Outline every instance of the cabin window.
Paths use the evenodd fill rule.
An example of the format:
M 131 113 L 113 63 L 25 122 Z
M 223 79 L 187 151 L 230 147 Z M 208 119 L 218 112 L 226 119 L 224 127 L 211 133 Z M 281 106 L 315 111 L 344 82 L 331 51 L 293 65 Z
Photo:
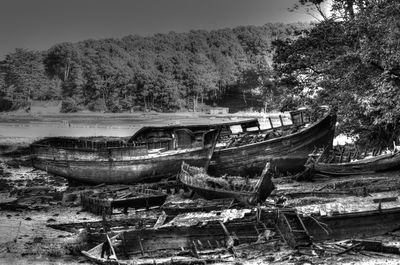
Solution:
M 231 128 L 230 129 L 233 134 L 238 134 L 243 132 L 243 130 L 241 126 L 242 125 L 233 125 L 229 127 Z
M 180 148 L 190 148 L 192 147 L 194 142 L 195 142 L 195 135 L 191 130 L 187 129 L 179 129 L 174 131 L 176 138 L 177 147 Z

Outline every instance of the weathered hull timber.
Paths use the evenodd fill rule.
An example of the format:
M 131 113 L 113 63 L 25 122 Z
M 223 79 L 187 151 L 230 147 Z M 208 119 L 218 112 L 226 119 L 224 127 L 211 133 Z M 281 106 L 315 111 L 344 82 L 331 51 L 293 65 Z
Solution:
M 391 208 L 389 209 L 384 209 L 371 211 L 348 213 L 330 216 L 308 217 L 303 217 L 303 222 L 312 238 L 317 241 L 332 240 L 342 240 L 356 237 L 359 238 L 365 238 L 384 234 L 395 230 L 400 227 L 400 208 Z M 315 219 L 324 225 L 326 231 L 321 228 L 321 224 L 316 223 Z
M 186 186 L 202 197 L 208 200 L 229 198 L 234 199 L 244 205 L 253 205 L 259 202 L 263 202 L 271 193 L 275 187 L 271 180 L 271 175 L 269 171 L 270 167 L 269 163 L 264 168 L 262 175 L 255 185 L 247 183 L 243 180 L 239 183 L 235 183 L 216 178 L 211 177 L 205 174 L 202 169 L 196 168 L 183 163 L 181 172 L 178 179 Z
M 400 168 L 400 152 L 390 154 L 385 154 L 374 157 L 351 162 L 343 163 L 327 163 L 317 162 L 309 166 L 314 173 L 320 173 L 328 175 L 337 176 L 356 175 L 395 170 Z
M 180 203 L 178 202 L 172 202 L 164 203 L 161 208 L 168 216 L 174 216 L 185 213 L 196 212 L 201 212 L 220 211 L 222 210 L 235 208 L 239 205 L 232 199 L 226 199 L 210 200 L 206 200 L 200 199 L 193 201 L 185 201 Z
M 82 182 L 89 183 L 132 183 L 156 181 L 165 178 L 169 177 L 179 172 L 182 161 L 201 167 L 208 161 L 207 155 L 211 151 L 208 149 L 197 150 L 170 155 L 163 157 L 148 158 L 122 161 L 86 161 L 66 160 L 62 161 L 37 157 L 32 161 L 35 168 L 43 170 L 61 176 Z
M 40 142 L 31 145 L 32 155 L 32 163 L 34 167 L 75 181 L 94 184 L 103 183 L 115 184 L 116 183 L 126 184 L 142 182 L 150 182 L 155 181 L 172 176 L 179 173 L 182 162 L 185 161 L 199 167 L 204 167 L 210 160 L 216 142 L 217 131 L 213 130 L 206 133 L 205 134 L 203 143 L 195 142 L 195 146 L 188 145 L 183 148 L 171 148 L 172 143 L 150 143 L 154 146 L 155 144 L 161 148 L 149 150 L 147 146 L 132 146 L 108 147 L 100 149 L 78 148 L 69 148 L 59 147 L 55 145 L 47 145 Z M 71 140 L 76 142 L 80 139 L 73 139 Z M 86 140 L 85 145 L 88 144 Z
M 208 172 L 215 176 L 219 176 L 225 174 L 231 175 L 252 176 L 260 174 L 267 161 L 272 160 L 276 169 L 282 172 L 297 172 L 303 170 L 309 154 L 316 148 L 328 146 L 332 145 L 333 141 L 336 119 L 336 114 L 328 113 L 318 121 L 310 126 L 298 132 L 284 136 L 259 142 L 236 147 L 226 148 L 215 148 L 209 167 Z
M 246 216 L 240 219 L 231 220 L 222 224 L 218 221 L 209 221 L 208 223 L 194 226 L 182 226 L 178 227 L 172 226 L 166 226 L 155 229 L 146 229 L 125 231 L 110 240 L 117 257 L 119 264 L 136 264 L 147 257 L 151 257 L 152 261 L 156 263 L 154 259 L 160 257 L 166 257 L 192 255 L 196 253 L 200 256 L 202 251 L 217 249 L 226 249 L 229 245 L 229 234 L 235 236 L 239 244 L 253 243 L 260 239 L 260 236 L 268 230 L 274 231 L 273 217 L 276 213 L 263 211 L 257 217 L 253 210 L 250 216 Z M 113 262 L 105 257 L 101 257 L 101 252 L 103 243 L 90 250 L 82 253 L 91 260 L 103 264 L 109 264 L 106 262 Z M 276 240 L 278 236 L 270 239 L 271 240 Z
M 146 189 L 143 187 L 137 186 L 139 187 L 129 187 L 121 189 L 123 193 L 118 193 L 118 191 L 111 191 L 104 189 L 98 191 L 92 192 L 88 191 L 81 194 L 81 203 L 84 209 L 95 214 L 103 215 L 105 214 L 112 215 L 113 209 L 118 208 L 123 208 L 127 212 L 127 208 L 142 209 L 147 209 L 151 207 L 160 206 L 164 203 L 168 195 L 167 194 L 157 190 Z
M 106 240 L 104 229 L 105 224 L 108 230 L 108 234 L 113 236 L 120 233 L 122 231 L 127 230 L 138 229 L 151 228 L 156 224 L 157 219 L 153 218 L 137 217 L 127 217 L 129 218 L 115 219 L 107 220 L 107 222 L 101 221 L 81 222 L 73 223 L 69 223 L 47 224 L 46 226 L 51 228 L 69 232 L 74 233 L 81 229 L 85 229 L 87 232 L 87 242 L 90 244 L 100 244 Z

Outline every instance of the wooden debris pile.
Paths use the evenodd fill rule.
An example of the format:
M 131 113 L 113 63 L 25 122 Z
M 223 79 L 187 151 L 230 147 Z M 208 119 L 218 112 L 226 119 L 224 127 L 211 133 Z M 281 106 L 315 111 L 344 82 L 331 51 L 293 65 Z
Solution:
M 247 258 L 249 254 L 245 251 L 247 247 L 257 248 L 258 245 L 266 246 L 266 248 L 276 249 L 280 243 L 280 239 L 279 235 L 275 230 L 273 219 L 274 213 L 267 211 L 250 211 L 250 213 L 241 218 L 226 221 L 218 220 L 210 221 L 196 225 L 188 226 L 172 226 L 168 224 L 161 226 L 156 229 L 147 229 L 131 230 L 123 232 L 88 251 L 83 253 L 86 257 L 98 263 L 107 264 L 111 262 L 115 262 L 119 264 L 155 264 L 204 264 L 209 262 L 233 260 L 237 258 Z M 106 253 L 105 249 L 109 249 L 108 254 Z

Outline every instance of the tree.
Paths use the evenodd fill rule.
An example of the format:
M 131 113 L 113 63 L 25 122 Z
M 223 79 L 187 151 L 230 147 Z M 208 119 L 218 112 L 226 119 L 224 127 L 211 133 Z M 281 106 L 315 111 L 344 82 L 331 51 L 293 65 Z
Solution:
M 58 98 L 60 96 L 58 92 L 55 88 L 55 83 L 48 79 L 46 75 L 43 63 L 43 54 L 39 52 L 25 50 L 23 49 L 16 49 L 15 52 L 7 54 L 4 61 L 2 61 L 0 67 L 3 74 L 4 82 L 3 87 L 5 87 L 4 93 L 6 97 L 12 101 L 15 108 L 25 106 L 27 106 L 32 99 L 38 99 L 42 100 Z
M 328 104 L 338 107 L 339 111 L 339 132 L 360 136 L 360 142 L 389 146 L 397 138 L 400 132 L 397 125 L 400 120 L 400 111 L 397 103 L 400 98 L 400 44 L 397 40 L 400 36 L 400 3 L 394 0 L 380 1 L 376 0 L 354 1 L 335 0 L 332 5 L 333 11 L 332 17 L 315 25 L 306 35 L 293 41 L 283 40 L 275 42 L 276 50 L 274 58 L 275 63 L 274 68 L 279 75 L 279 82 L 287 88 L 288 95 L 297 96 L 303 94 L 302 104 L 309 102 Z

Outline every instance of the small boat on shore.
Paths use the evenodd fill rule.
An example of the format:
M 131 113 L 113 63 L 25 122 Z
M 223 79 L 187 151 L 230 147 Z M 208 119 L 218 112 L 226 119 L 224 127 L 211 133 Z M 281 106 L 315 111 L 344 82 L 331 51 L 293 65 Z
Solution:
M 165 179 L 179 173 L 183 160 L 199 167 L 204 167 L 208 165 L 213 152 L 218 134 L 217 130 L 205 128 L 194 132 L 186 128 L 177 128 L 173 126 L 163 127 L 146 127 L 136 133 L 128 140 L 121 138 L 89 137 L 78 138 L 66 137 L 51 137 L 31 143 L 31 159 L 34 167 L 77 182 L 101 184 L 149 182 Z
M 310 171 L 311 174 L 320 174 L 332 176 L 337 176 L 356 175 L 395 170 L 400 168 L 400 152 L 395 148 L 391 150 L 384 148 L 378 148 L 370 150 L 365 149 L 363 150 L 353 146 L 339 146 L 335 148 L 327 148 L 318 153 L 311 154 L 309 159 L 306 164 L 306 168 Z
M 191 166 L 183 162 L 179 179 L 183 184 L 205 199 L 213 199 L 232 198 L 244 205 L 254 205 L 265 200 L 270 194 L 274 188 L 274 186 L 271 180 L 270 163 L 268 162 L 264 169 L 260 178 L 254 181 L 247 180 L 241 177 L 221 178 L 214 178 L 207 175 L 204 169 Z
M 149 209 L 150 207 L 161 206 L 165 201 L 167 197 L 167 194 L 157 190 L 149 189 L 140 184 L 135 186 L 127 186 L 117 187 L 112 189 L 107 187 L 92 191 L 87 191 L 81 194 L 81 202 L 83 209 L 98 215 L 112 215 L 115 208 L 123 208 L 127 214 L 128 208 L 139 209 Z

